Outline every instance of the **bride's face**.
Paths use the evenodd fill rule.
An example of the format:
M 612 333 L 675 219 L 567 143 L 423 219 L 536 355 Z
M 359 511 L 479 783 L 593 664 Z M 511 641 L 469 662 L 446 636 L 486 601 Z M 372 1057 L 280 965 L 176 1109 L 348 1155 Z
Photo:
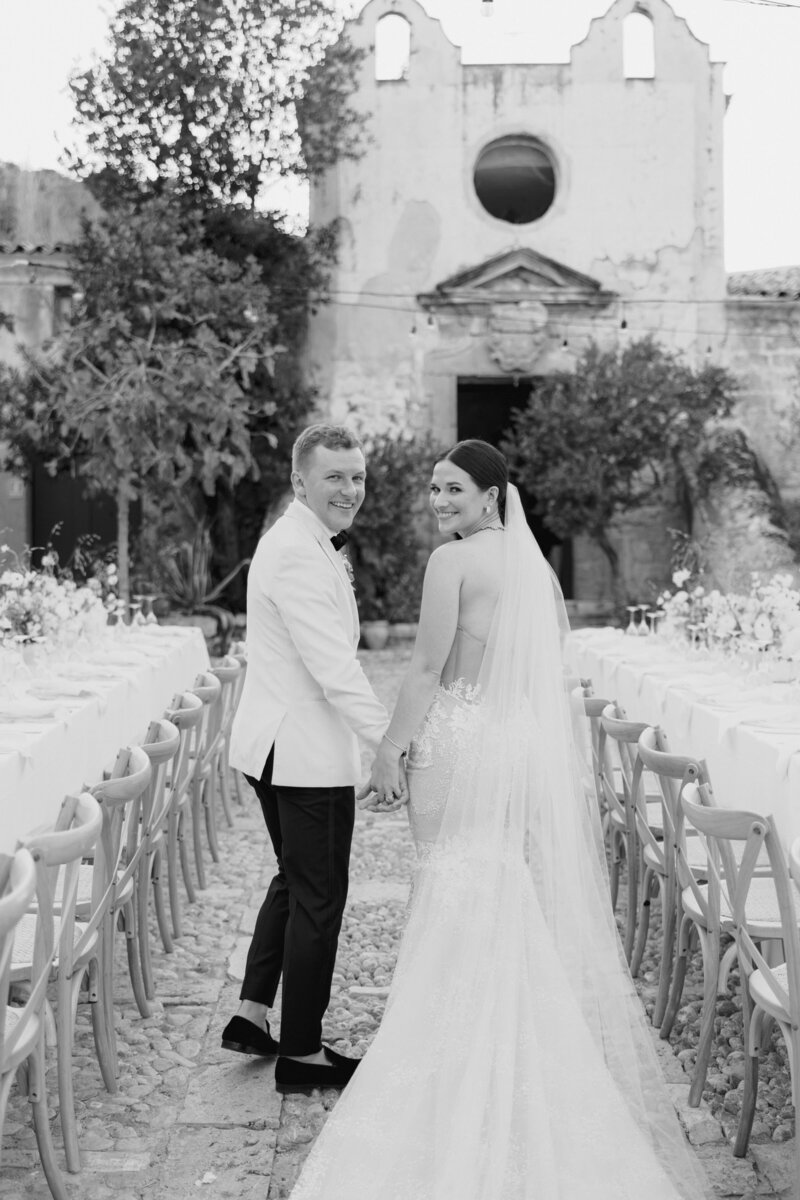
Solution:
M 434 466 L 430 488 L 430 503 L 438 521 L 440 533 L 466 535 L 485 515 L 485 506 L 491 502 L 494 489 L 483 490 L 476 484 L 468 473 L 448 460 L 443 460 Z

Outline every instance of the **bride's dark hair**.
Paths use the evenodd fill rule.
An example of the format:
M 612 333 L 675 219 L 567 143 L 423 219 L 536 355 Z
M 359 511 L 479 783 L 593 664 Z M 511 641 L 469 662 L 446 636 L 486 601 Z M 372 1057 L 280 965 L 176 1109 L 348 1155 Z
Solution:
M 505 521 L 506 496 L 508 483 L 508 464 L 503 454 L 493 446 L 481 439 L 467 439 L 459 442 L 446 452 L 441 461 L 450 461 L 467 473 L 479 488 L 485 490 L 493 486 L 498 486 L 498 509 L 501 520 Z

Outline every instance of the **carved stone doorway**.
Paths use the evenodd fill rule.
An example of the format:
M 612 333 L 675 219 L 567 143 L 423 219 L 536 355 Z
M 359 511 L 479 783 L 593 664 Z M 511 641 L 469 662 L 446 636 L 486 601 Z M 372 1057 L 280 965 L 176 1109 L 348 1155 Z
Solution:
M 529 397 L 537 382 L 537 376 L 523 376 L 510 379 L 506 377 L 459 377 L 457 384 L 457 439 L 478 438 L 497 446 L 509 428 L 513 411 L 525 407 Z M 545 525 L 535 511 L 535 498 L 520 488 L 523 504 L 528 522 L 542 550 L 558 576 L 565 598 L 571 598 L 573 593 L 572 546 L 571 539 L 558 539 Z

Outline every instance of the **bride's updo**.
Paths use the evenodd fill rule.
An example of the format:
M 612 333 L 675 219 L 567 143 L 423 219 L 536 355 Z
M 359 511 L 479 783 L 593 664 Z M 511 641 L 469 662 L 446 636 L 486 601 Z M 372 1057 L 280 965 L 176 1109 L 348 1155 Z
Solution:
M 457 443 L 444 455 L 442 461 L 450 461 L 466 472 L 482 491 L 494 486 L 498 487 L 498 509 L 501 520 L 505 522 L 506 495 L 508 483 L 508 464 L 503 454 L 493 446 L 481 439 L 467 439 Z

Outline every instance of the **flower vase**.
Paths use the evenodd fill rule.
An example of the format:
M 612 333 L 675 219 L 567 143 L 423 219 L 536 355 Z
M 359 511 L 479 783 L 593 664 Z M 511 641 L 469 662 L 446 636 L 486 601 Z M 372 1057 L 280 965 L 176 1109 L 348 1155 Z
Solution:
M 27 642 L 22 644 L 21 649 L 21 656 L 24 667 L 30 672 L 34 672 L 41 666 L 43 658 L 43 648 L 40 643 L 32 642 Z
M 383 649 L 386 645 L 389 637 L 389 625 L 388 620 L 376 619 L 361 622 L 360 630 L 363 640 L 368 649 L 373 650 Z

